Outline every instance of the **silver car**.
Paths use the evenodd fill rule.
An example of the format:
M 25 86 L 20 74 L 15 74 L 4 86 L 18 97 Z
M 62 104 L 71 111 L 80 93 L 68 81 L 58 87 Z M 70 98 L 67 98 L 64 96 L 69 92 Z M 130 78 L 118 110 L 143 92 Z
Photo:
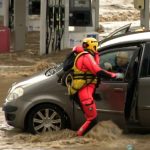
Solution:
M 128 53 L 128 62 L 124 72 L 125 75 L 123 80 L 113 79 L 106 79 L 102 78 L 98 88 L 96 89 L 95 98 L 96 103 L 97 107 L 98 117 L 99 121 L 104 120 L 111 120 L 118 124 L 118 125 L 127 129 L 150 129 L 150 117 L 149 119 L 150 111 L 150 32 L 141 32 L 137 33 L 131 33 L 123 35 L 110 38 L 102 43 L 101 44 L 98 50 L 101 58 L 100 66 L 106 69 L 104 63 L 110 63 L 114 68 L 116 64 L 116 55 L 120 52 L 124 52 Z M 41 73 L 26 79 L 18 83 L 13 84 L 9 91 L 2 109 L 5 113 L 5 117 L 8 124 L 17 128 L 24 129 L 32 133 L 38 133 L 45 132 L 53 130 L 56 131 L 65 128 L 69 128 L 75 130 L 85 121 L 85 119 L 82 111 L 76 102 L 69 98 L 66 87 L 61 85 L 59 78 L 62 71 L 62 66 L 61 64 L 42 72 Z M 111 71 L 117 71 L 112 69 Z

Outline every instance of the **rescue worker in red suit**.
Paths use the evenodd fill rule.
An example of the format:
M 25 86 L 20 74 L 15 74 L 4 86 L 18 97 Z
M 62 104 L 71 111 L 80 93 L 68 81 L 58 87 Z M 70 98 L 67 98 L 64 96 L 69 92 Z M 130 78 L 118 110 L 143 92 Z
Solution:
M 96 87 L 97 81 L 97 79 L 102 77 L 111 78 L 116 78 L 120 76 L 120 74 L 118 73 L 114 73 L 103 70 L 99 65 L 100 58 L 98 53 L 97 51 L 98 43 L 96 39 L 94 38 L 85 38 L 83 41 L 82 47 L 74 47 L 74 49 L 72 49 L 78 53 L 79 53 L 74 63 L 74 68 L 73 66 L 74 73 L 73 82 L 71 86 L 71 88 L 73 95 L 76 91 L 80 102 L 80 106 L 81 106 L 85 116 L 86 120 L 86 121 L 80 128 L 77 132 L 78 137 L 83 135 L 93 127 L 97 122 L 97 116 L 96 105 L 94 101 L 93 96 Z

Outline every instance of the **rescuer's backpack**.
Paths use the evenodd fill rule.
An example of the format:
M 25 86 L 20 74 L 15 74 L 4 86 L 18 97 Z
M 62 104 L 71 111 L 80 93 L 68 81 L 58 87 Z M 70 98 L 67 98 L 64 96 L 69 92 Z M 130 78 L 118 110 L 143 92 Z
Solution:
M 74 51 L 70 52 L 72 53 L 69 53 L 63 63 L 63 71 L 66 71 L 64 72 L 71 70 L 74 64 L 75 59 L 77 55 L 78 54 Z
M 61 80 L 62 85 L 67 86 L 66 83 L 66 79 L 67 79 L 69 83 L 69 80 L 68 76 L 72 77 L 73 75 L 73 71 L 74 73 L 73 68 L 75 59 L 77 55 L 77 53 L 73 51 L 72 52 L 68 54 L 63 63 L 63 72 Z M 73 78 L 70 78 L 70 83 L 72 79 Z
M 83 47 L 80 46 L 74 47 L 72 51 L 68 54 L 63 63 L 63 74 L 61 80 L 62 85 L 65 85 L 66 87 L 66 77 L 69 82 L 68 76 L 70 76 L 70 79 L 73 75 L 73 71 L 74 72 L 73 68 L 75 60 L 78 54 L 84 51 Z M 71 83 L 71 78 L 70 81 Z

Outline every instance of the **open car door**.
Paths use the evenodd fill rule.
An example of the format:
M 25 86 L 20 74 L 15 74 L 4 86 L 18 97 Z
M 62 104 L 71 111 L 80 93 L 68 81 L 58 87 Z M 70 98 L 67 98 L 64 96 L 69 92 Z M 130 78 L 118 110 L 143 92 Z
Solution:
M 148 43 L 146 43 L 144 53 L 142 60 L 142 62 L 140 66 L 141 68 L 140 67 L 141 72 L 140 72 L 138 80 L 137 97 L 138 100 L 137 105 L 137 117 L 139 122 L 141 126 L 148 128 L 150 128 L 150 97 L 150 42 Z
M 129 32 L 131 26 L 131 22 L 130 24 L 128 24 L 117 29 L 111 33 L 98 43 L 101 44 L 106 41 L 110 38 L 123 34 L 127 33 L 128 32 Z
M 132 83 L 133 83 L 132 77 L 131 72 L 130 67 L 138 53 L 139 49 L 139 47 L 133 46 L 127 46 L 129 47 L 124 47 L 109 49 L 105 51 L 102 52 L 100 62 L 100 66 L 106 70 L 105 65 L 104 67 L 105 62 L 110 63 L 112 66 L 111 72 L 117 72 L 126 74 L 123 80 L 117 79 L 101 79 L 99 86 L 96 91 L 96 95 L 100 95 L 95 98 L 97 106 L 97 110 L 99 115 L 99 120 L 112 120 L 122 127 L 124 127 L 125 123 L 125 109 L 128 109 L 127 110 L 127 113 L 130 113 L 131 107 L 130 108 L 131 105 L 130 100 L 132 99 L 132 95 L 129 96 L 128 92 L 132 90 L 134 90 L 129 87 L 134 87 Z M 116 59 L 120 59 L 119 57 L 117 58 L 115 57 L 119 56 L 119 53 L 127 54 L 128 56 L 127 64 L 123 71 L 124 72 L 120 72 L 121 70 L 116 67 Z M 126 105 L 127 101 L 129 103 L 128 108 L 124 108 L 127 106 Z

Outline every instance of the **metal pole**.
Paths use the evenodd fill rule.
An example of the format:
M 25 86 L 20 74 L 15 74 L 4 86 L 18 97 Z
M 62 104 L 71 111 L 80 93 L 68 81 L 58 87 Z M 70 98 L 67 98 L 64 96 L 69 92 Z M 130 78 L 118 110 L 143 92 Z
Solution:
M 4 23 L 3 22 L 4 26 L 8 27 L 9 23 L 9 0 L 5 0 L 1 1 L 3 2 L 3 9 Z
M 46 54 L 46 12 L 47 4 L 47 0 L 41 0 L 41 7 L 40 22 L 40 55 Z
M 144 0 L 144 8 L 145 9 L 141 10 L 141 22 L 140 22 L 142 27 L 145 27 L 146 30 L 149 30 L 149 0 Z

